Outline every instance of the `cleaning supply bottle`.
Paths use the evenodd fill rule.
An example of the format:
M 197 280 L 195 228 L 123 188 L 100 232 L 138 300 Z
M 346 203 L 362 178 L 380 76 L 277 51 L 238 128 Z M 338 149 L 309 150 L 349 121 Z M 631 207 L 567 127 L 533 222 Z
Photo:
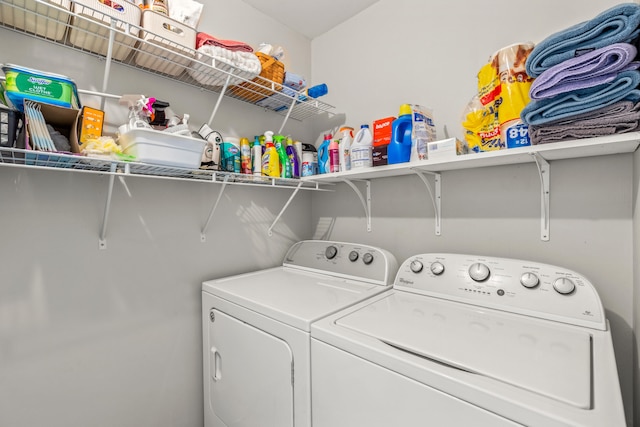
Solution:
M 337 140 L 332 140 L 329 145 L 328 153 L 329 161 L 329 172 L 333 173 L 334 172 L 340 172 L 340 155 L 339 144 Z
M 412 110 L 410 104 L 404 104 L 400 106 L 399 116 L 392 123 L 392 133 L 391 140 L 388 146 L 388 164 L 394 164 L 406 162 L 410 161 L 412 140 Z
M 286 147 L 286 152 L 290 162 L 292 169 L 292 178 L 300 178 L 300 161 L 298 155 L 297 150 L 291 138 L 287 138 Z M 301 150 L 301 143 L 300 148 Z
M 273 142 L 273 131 L 266 131 L 264 135 L 265 137 L 265 152 L 262 158 L 262 175 L 273 177 L 280 177 L 280 165 L 278 153 Z
M 261 170 L 262 164 L 263 146 L 260 142 L 260 137 L 255 135 L 253 144 L 251 148 L 251 153 L 252 171 L 254 176 L 261 176 L 263 171 Z
M 293 178 L 291 162 L 288 157 L 286 152 L 285 141 L 285 136 L 281 135 L 275 135 L 273 138 L 275 147 L 277 151 L 280 165 L 280 177 L 285 178 Z
M 310 144 L 302 143 L 302 152 L 301 175 L 302 177 L 311 176 L 318 174 L 318 162 L 317 151 L 314 145 Z
M 243 174 L 251 174 L 252 172 L 251 153 L 251 149 L 249 141 L 247 138 L 240 138 L 240 150 L 241 172 Z
M 341 127 L 342 137 L 339 143 L 340 165 L 340 171 L 347 171 L 351 169 L 351 157 L 350 155 L 351 145 L 353 138 L 353 128 L 349 127 Z
M 332 136 L 330 133 L 324 135 L 323 141 L 318 150 L 318 166 L 319 174 L 329 173 L 329 155 L 328 151 L 329 149 L 329 145 L 331 142 Z
M 372 148 L 373 148 L 373 136 L 367 124 L 363 124 L 355 136 L 351 146 L 351 169 L 371 167 L 373 166 Z

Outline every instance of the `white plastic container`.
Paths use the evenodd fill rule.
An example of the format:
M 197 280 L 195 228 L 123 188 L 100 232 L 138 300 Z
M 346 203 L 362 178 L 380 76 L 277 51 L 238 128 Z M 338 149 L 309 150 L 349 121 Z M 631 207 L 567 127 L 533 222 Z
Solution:
M 124 153 L 136 156 L 137 161 L 147 163 L 159 165 L 192 169 L 199 169 L 203 152 L 206 144 L 205 140 L 188 137 L 151 129 L 133 129 L 121 135 L 118 141 L 119 145 L 123 148 Z
M 116 33 L 114 39 L 112 58 L 121 61 L 125 60 L 135 46 L 139 32 L 141 13 L 140 8 L 134 4 L 127 1 L 111 2 L 104 0 L 74 0 L 72 9 L 80 18 L 73 17 L 68 41 L 75 46 L 102 55 L 107 55 L 111 21 L 115 20 Z
M 364 168 L 373 166 L 373 157 L 372 153 L 373 145 L 373 136 L 368 125 L 362 125 L 361 129 L 357 132 L 351 145 L 351 169 Z
M 146 9 L 142 14 L 142 29 L 140 37 L 144 40 L 137 53 L 135 59 L 136 64 L 142 67 L 154 70 L 158 72 L 174 76 L 180 75 L 191 62 L 195 56 L 196 30 L 178 21 L 172 19 L 165 15 Z
M 13 27 L 50 39 L 57 41 L 62 40 L 70 17 L 70 13 L 57 9 L 71 10 L 71 2 L 68 0 L 45 0 L 41 2 L 37 2 L 34 0 L 14 0 L 12 5 L 4 3 L 0 4 L 0 22 Z

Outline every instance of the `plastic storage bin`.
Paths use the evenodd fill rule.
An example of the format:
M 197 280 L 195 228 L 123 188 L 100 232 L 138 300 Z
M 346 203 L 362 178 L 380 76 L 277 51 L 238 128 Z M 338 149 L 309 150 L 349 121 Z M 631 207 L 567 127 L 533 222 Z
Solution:
M 137 161 L 147 163 L 166 166 L 194 169 L 198 169 L 200 165 L 204 149 L 206 144 L 205 140 L 193 138 L 156 130 L 155 129 L 133 129 L 121 135 L 118 142 L 125 153 L 136 156 Z
M 142 67 L 154 70 L 158 72 L 174 76 L 180 75 L 191 62 L 195 56 L 196 30 L 178 21 L 172 19 L 165 15 L 146 9 L 142 14 L 142 26 L 141 37 L 144 41 L 137 52 L 135 59 L 136 64 Z
M 70 17 L 71 2 L 68 0 L 52 0 L 37 2 L 34 0 L 14 0 L 8 4 L 4 3 L 0 4 L 0 22 L 13 27 L 50 39 L 58 41 L 63 39 Z
M 69 35 L 69 42 L 75 46 L 102 55 L 107 56 L 111 21 L 115 20 L 116 33 L 114 39 L 112 58 L 123 62 L 135 46 L 139 32 L 141 13 L 140 8 L 134 4 L 124 0 L 117 3 L 106 0 L 74 0 L 72 8 L 73 12 L 79 16 L 72 19 Z

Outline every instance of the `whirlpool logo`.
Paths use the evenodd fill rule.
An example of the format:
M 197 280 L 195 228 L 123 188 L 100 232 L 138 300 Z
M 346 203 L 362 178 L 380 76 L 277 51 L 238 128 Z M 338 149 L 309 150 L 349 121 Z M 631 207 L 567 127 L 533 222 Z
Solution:
M 401 278 L 397 281 L 401 284 L 406 285 L 413 285 L 414 283 L 415 282 L 402 278 Z

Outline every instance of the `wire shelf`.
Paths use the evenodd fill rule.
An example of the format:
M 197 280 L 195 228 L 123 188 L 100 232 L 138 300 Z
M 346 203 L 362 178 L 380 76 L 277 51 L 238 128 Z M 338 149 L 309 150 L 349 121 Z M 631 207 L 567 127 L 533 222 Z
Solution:
M 303 92 L 280 92 L 282 86 L 260 77 L 254 78 L 239 68 L 189 47 L 183 46 L 138 24 L 115 18 L 89 6 L 93 0 L 84 0 L 78 3 L 67 0 L 0 0 L 0 26 L 10 30 L 25 34 L 94 56 L 108 58 L 117 63 L 210 92 L 216 93 L 245 102 L 299 121 L 324 113 L 331 113 L 334 107 L 316 99 L 307 97 Z M 233 90 L 242 83 L 242 90 Z
M 295 179 L 248 175 L 222 171 L 202 169 L 188 169 L 156 165 L 137 162 L 127 162 L 115 160 L 90 157 L 82 155 L 48 152 L 0 147 L 0 165 L 4 166 L 104 174 L 126 177 L 142 177 L 184 180 L 202 182 L 226 183 L 238 185 L 285 188 L 298 188 L 302 190 L 324 190 L 319 183 Z

